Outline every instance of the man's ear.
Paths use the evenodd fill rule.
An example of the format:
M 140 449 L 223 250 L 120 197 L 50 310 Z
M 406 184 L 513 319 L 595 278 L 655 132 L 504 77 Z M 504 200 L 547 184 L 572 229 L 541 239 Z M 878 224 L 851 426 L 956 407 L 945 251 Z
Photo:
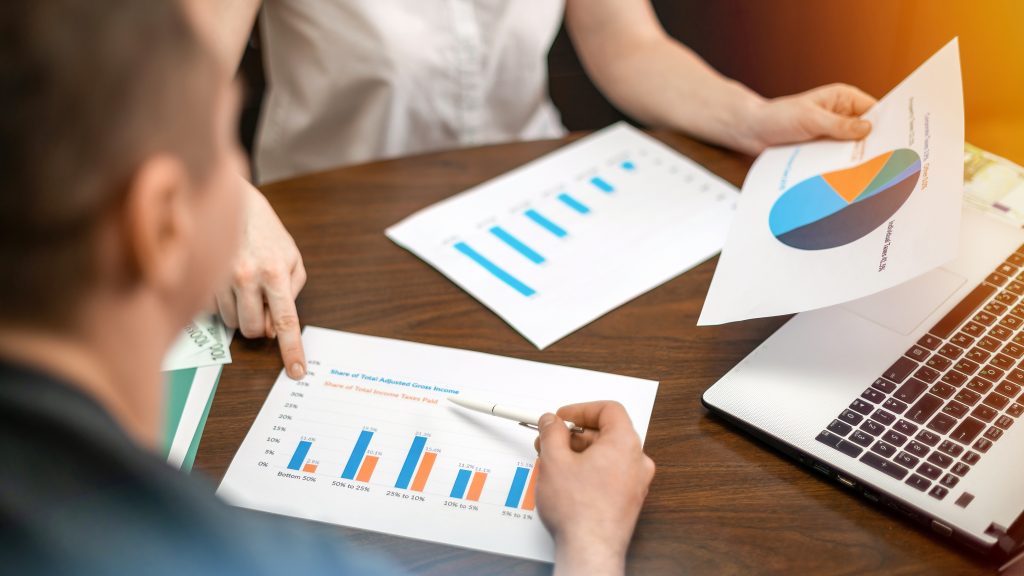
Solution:
M 162 291 L 173 290 L 184 281 L 189 264 L 190 244 L 194 232 L 189 215 L 189 179 L 187 169 L 180 160 L 168 155 L 154 155 L 140 165 L 129 186 L 125 206 L 126 257 L 129 269 L 137 272 L 139 282 Z

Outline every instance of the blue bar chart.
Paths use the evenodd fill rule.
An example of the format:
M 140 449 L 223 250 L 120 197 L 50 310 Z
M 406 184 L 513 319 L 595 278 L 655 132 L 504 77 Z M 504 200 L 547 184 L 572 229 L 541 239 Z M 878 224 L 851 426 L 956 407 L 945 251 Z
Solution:
M 528 297 L 533 295 L 537 292 L 509 273 L 480 254 L 465 242 L 460 242 L 455 244 L 456 250 L 465 255 L 492 275 L 506 284 L 524 296 Z
M 426 446 L 427 438 L 423 436 L 415 436 L 395 485 L 397 488 L 408 489 L 413 477 L 414 473 Z
M 514 476 L 506 499 L 505 506 L 509 508 L 520 508 L 526 510 L 533 510 L 535 507 L 535 490 L 538 468 L 536 461 L 532 467 L 518 466 Z
M 576 212 L 583 215 L 588 214 L 591 212 L 590 208 L 572 196 L 566 193 L 562 193 L 557 196 L 558 200 Z
M 374 434 L 373 430 L 367 430 L 362 430 L 348 459 L 341 477 L 345 479 L 351 480 L 355 479 L 364 461 L 369 446 Z
M 302 440 L 298 444 L 294 452 L 288 465 L 288 469 L 295 470 L 300 470 L 312 446 L 312 441 Z
M 479 470 L 471 470 L 467 468 L 460 468 L 449 496 L 453 498 L 476 502 L 480 500 L 488 475 L 487 471 Z
M 525 297 L 533 296 L 538 292 L 504 267 L 496 264 L 492 258 L 485 256 L 463 240 L 454 244 L 456 250 L 467 257 L 490 274 Z M 495 225 L 489 227 L 489 233 L 503 244 L 528 261 L 536 265 L 545 263 L 547 259 L 539 250 L 503 226 Z M 557 224 L 549 217 L 541 213 L 537 207 L 531 207 L 522 212 L 523 217 L 555 238 L 567 238 L 570 234 L 565 225 Z M 588 205 L 566 192 L 561 192 L 556 197 L 563 210 L 567 207 L 570 211 L 578 216 L 590 214 L 592 210 Z M 604 194 L 614 193 L 615 188 L 608 180 L 600 176 L 593 176 L 587 181 L 594 189 Z M 623 161 L 615 169 L 631 173 L 638 168 L 632 161 Z
M 471 478 L 473 473 L 472 470 L 466 469 L 460 469 L 458 473 L 454 484 L 450 493 L 450 497 L 460 499 L 464 498 Z
M 386 230 L 388 237 L 430 264 L 542 349 L 623 304 L 707 260 L 720 251 L 731 226 L 739 194 L 731 184 L 657 140 L 625 124 L 618 124 L 579 140 L 547 156 L 420 211 Z
M 534 506 L 539 475 L 534 444 L 535 434 L 484 414 L 471 413 L 447 400 L 461 395 L 490 398 L 511 405 L 528 405 L 531 398 L 544 398 L 544 404 L 563 405 L 584 397 L 606 397 L 624 404 L 641 434 L 645 433 L 658 383 L 620 376 L 396 340 L 338 332 L 307 325 L 302 334 L 308 368 L 305 378 L 296 381 L 281 372 L 219 486 L 218 495 L 233 506 L 551 562 L 553 542 Z M 522 227 L 532 227 L 521 207 L 516 214 Z M 554 245 L 562 240 L 538 229 Z
M 500 226 L 495 226 L 490 229 L 491 233 L 514 250 L 535 264 L 541 264 L 546 260 L 542 256 L 529 246 L 524 243 L 515 236 L 511 234 Z
M 612 193 L 615 191 L 615 187 L 608 183 L 604 178 L 597 176 L 590 178 L 590 183 L 599 190 L 605 193 Z
M 568 234 L 564 229 L 547 218 L 534 209 L 529 209 L 524 213 L 526 217 L 552 234 L 559 238 L 565 238 Z
M 418 492 L 423 492 L 432 471 L 438 455 L 437 451 L 427 451 L 428 437 L 421 435 L 415 435 L 395 484 L 396 488 Z
M 530 472 L 529 468 L 517 467 L 506 501 L 505 507 L 518 508 L 522 499 Z

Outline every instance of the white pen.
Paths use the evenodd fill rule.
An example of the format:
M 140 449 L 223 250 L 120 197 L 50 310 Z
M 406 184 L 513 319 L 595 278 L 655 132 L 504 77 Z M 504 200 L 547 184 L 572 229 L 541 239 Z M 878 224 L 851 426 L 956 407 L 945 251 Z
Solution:
M 448 396 L 448 401 L 467 409 L 518 422 L 521 425 L 533 429 L 538 429 L 541 414 L 535 414 L 523 409 L 500 405 L 496 403 Z M 564 421 L 565 425 L 572 432 L 581 433 L 585 430 L 570 421 Z

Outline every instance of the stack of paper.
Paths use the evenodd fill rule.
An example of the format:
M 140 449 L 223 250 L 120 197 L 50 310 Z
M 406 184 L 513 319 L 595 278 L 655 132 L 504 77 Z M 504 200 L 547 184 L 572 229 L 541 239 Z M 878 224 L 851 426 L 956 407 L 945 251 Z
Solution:
M 164 373 L 166 395 L 165 434 L 164 453 L 169 464 L 177 468 L 187 471 L 192 467 L 222 369 L 222 364 L 197 368 L 188 368 Z
M 165 380 L 166 402 L 164 445 L 165 455 L 172 466 L 185 470 L 191 469 L 223 365 L 231 362 L 230 345 L 232 335 L 217 316 L 203 315 L 188 324 L 165 358 L 163 365 Z

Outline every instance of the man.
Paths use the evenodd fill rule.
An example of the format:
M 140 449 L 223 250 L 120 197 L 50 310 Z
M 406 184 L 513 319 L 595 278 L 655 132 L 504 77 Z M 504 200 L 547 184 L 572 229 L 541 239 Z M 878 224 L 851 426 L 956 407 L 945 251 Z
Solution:
M 200 481 L 169 468 L 156 454 L 162 409 L 161 359 L 179 330 L 226 280 L 241 236 L 243 195 L 238 178 L 243 163 L 234 136 L 237 94 L 174 0 L 11 0 L 0 4 L 0 223 L 0 495 L 0 574 L 154 575 L 367 574 L 393 573 L 393 568 L 348 549 L 328 529 L 227 507 Z M 624 411 L 616 404 L 598 403 L 564 408 L 561 414 L 598 431 L 571 437 L 557 416 L 545 415 L 539 442 L 543 471 L 537 487 L 538 511 L 557 539 L 559 571 L 569 574 L 622 574 L 626 548 L 654 471 Z
M 565 131 L 547 90 L 547 53 L 563 20 L 587 73 L 613 104 L 643 124 L 682 132 L 753 156 L 768 146 L 821 138 L 856 139 L 866 136 L 871 126 L 859 118 L 875 100 L 850 85 L 829 85 L 791 96 L 767 99 L 718 73 L 687 47 L 664 33 L 649 0 L 192 0 L 197 11 L 209 12 L 211 35 L 229 69 L 237 66 L 259 8 L 263 7 L 263 53 L 268 75 L 268 94 L 263 110 L 255 157 L 258 177 L 265 182 L 348 164 L 443 149 L 507 141 L 560 137 Z M 292 377 L 301 377 L 304 363 L 293 299 L 306 279 L 295 245 L 260 194 L 251 187 L 246 240 L 231 284 L 218 292 L 217 304 L 228 326 L 239 326 L 244 336 L 277 335 L 285 365 Z

